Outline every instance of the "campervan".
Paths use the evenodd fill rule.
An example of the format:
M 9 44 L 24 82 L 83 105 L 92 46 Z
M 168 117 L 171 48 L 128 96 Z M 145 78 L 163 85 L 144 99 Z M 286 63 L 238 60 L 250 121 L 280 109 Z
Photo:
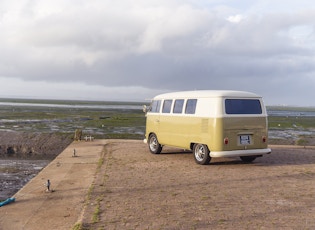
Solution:
M 150 106 L 145 109 L 146 115 L 146 130 L 144 142 L 148 144 L 149 150 L 152 154 L 157 154 L 161 153 L 163 146 L 170 146 L 187 150 L 192 150 L 194 157 L 196 163 L 203 165 L 209 164 L 211 159 L 215 157 L 238 157 L 245 162 L 251 162 L 265 154 L 271 153 L 271 149 L 268 148 L 268 127 L 267 114 L 262 97 L 253 93 L 241 91 L 213 90 L 199 90 L 195 91 L 187 91 L 168 93 L 159 95 L 153 98 Z

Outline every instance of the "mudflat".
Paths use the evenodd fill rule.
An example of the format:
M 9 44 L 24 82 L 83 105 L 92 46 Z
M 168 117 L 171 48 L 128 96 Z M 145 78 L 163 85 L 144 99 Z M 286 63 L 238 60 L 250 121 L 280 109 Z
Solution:
M 138 140 L 96 140 L 92 142 L 73 142 L 52 162 L 16 194 L 16 202 L 0 208 L 0 229 L 141 229 L 315 229 L 315 147 L 270 146 L 273 152 L 247 165 L 237 158 L 213 158 L 210 165 L 202 166 L 195 163 L 192 153 L 172 148 L 164 148 L 161 154 L 155 155 L 149 153 L 147 146 Z M 51 179 L 53 192 L 45 192 L 44 184 L 46 179 Z M 77 157 L 72 156 L 73 149 L 76 149 Z

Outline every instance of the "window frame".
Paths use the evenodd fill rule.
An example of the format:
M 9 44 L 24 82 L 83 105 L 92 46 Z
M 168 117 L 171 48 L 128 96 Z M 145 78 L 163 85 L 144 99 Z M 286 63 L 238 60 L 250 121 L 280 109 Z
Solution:
M 174 102 L 173 109 L 173 113 L 176 114 L 182 114 L 183 112 L 184 105 L 185 103 L 185 99 L 175 99 Z M 177 103 L 180 102 L 181 102 L 181 104 Z M 179 105 L 177 108 L 176 105 Z
M 171 113 L 173 101 L 173 99 L 166 99 L 163 101 L 162 112 L 163 114 L 167 113 Z
M 185 107 L 185 114 L 195 114 L 196 112 L 197 105 L 198 101 L 197 99 L 187 99 Z M 192 104 L 189 102 L 193 102 Z
M 150 107 L 150 111 L 149 112 L 155 113 L 159 113 L 161 108 L 161 100 L 153 100 Z M 153 106 L 155 103 L 156 105 L 153 107 Z

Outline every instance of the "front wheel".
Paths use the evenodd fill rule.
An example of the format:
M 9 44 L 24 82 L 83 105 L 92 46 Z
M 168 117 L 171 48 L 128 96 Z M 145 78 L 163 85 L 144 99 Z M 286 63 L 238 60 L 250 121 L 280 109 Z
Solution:
M 253 162 L 256 158 L 256 156 L 240 156 L 241 160 L 244 162 L 249 163 Z
M 148 141 L 149 147 L 150 152 L 154 154 L 158 154 L 162 151 L 162 147 L 159 143 L 157 138 L 155 134 L 151 134 L 149 137 L 149 143 Z
M 208 165 L 210 162 L 211 158 L 209 153 L 210 153 L 207 146 L 203 144 L 195 144 L 193 148 L 193 150 L 195 161 L 198 164 L 204 165 Z

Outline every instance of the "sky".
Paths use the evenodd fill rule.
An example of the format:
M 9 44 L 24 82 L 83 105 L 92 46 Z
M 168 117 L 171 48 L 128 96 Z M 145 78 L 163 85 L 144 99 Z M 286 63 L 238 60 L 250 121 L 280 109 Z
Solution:
M 253 92 L 262 96 L 267 105 L 315 106 L 315 2 L 307 0 L 259 0 L 255 1 L 241 0 L 99 0 L 0 0 L 0 98 L 24 98 L 119 101 L 142 101 L 151 99 L 157 94 L 176 91 L 191 90 L 240 90 Z

